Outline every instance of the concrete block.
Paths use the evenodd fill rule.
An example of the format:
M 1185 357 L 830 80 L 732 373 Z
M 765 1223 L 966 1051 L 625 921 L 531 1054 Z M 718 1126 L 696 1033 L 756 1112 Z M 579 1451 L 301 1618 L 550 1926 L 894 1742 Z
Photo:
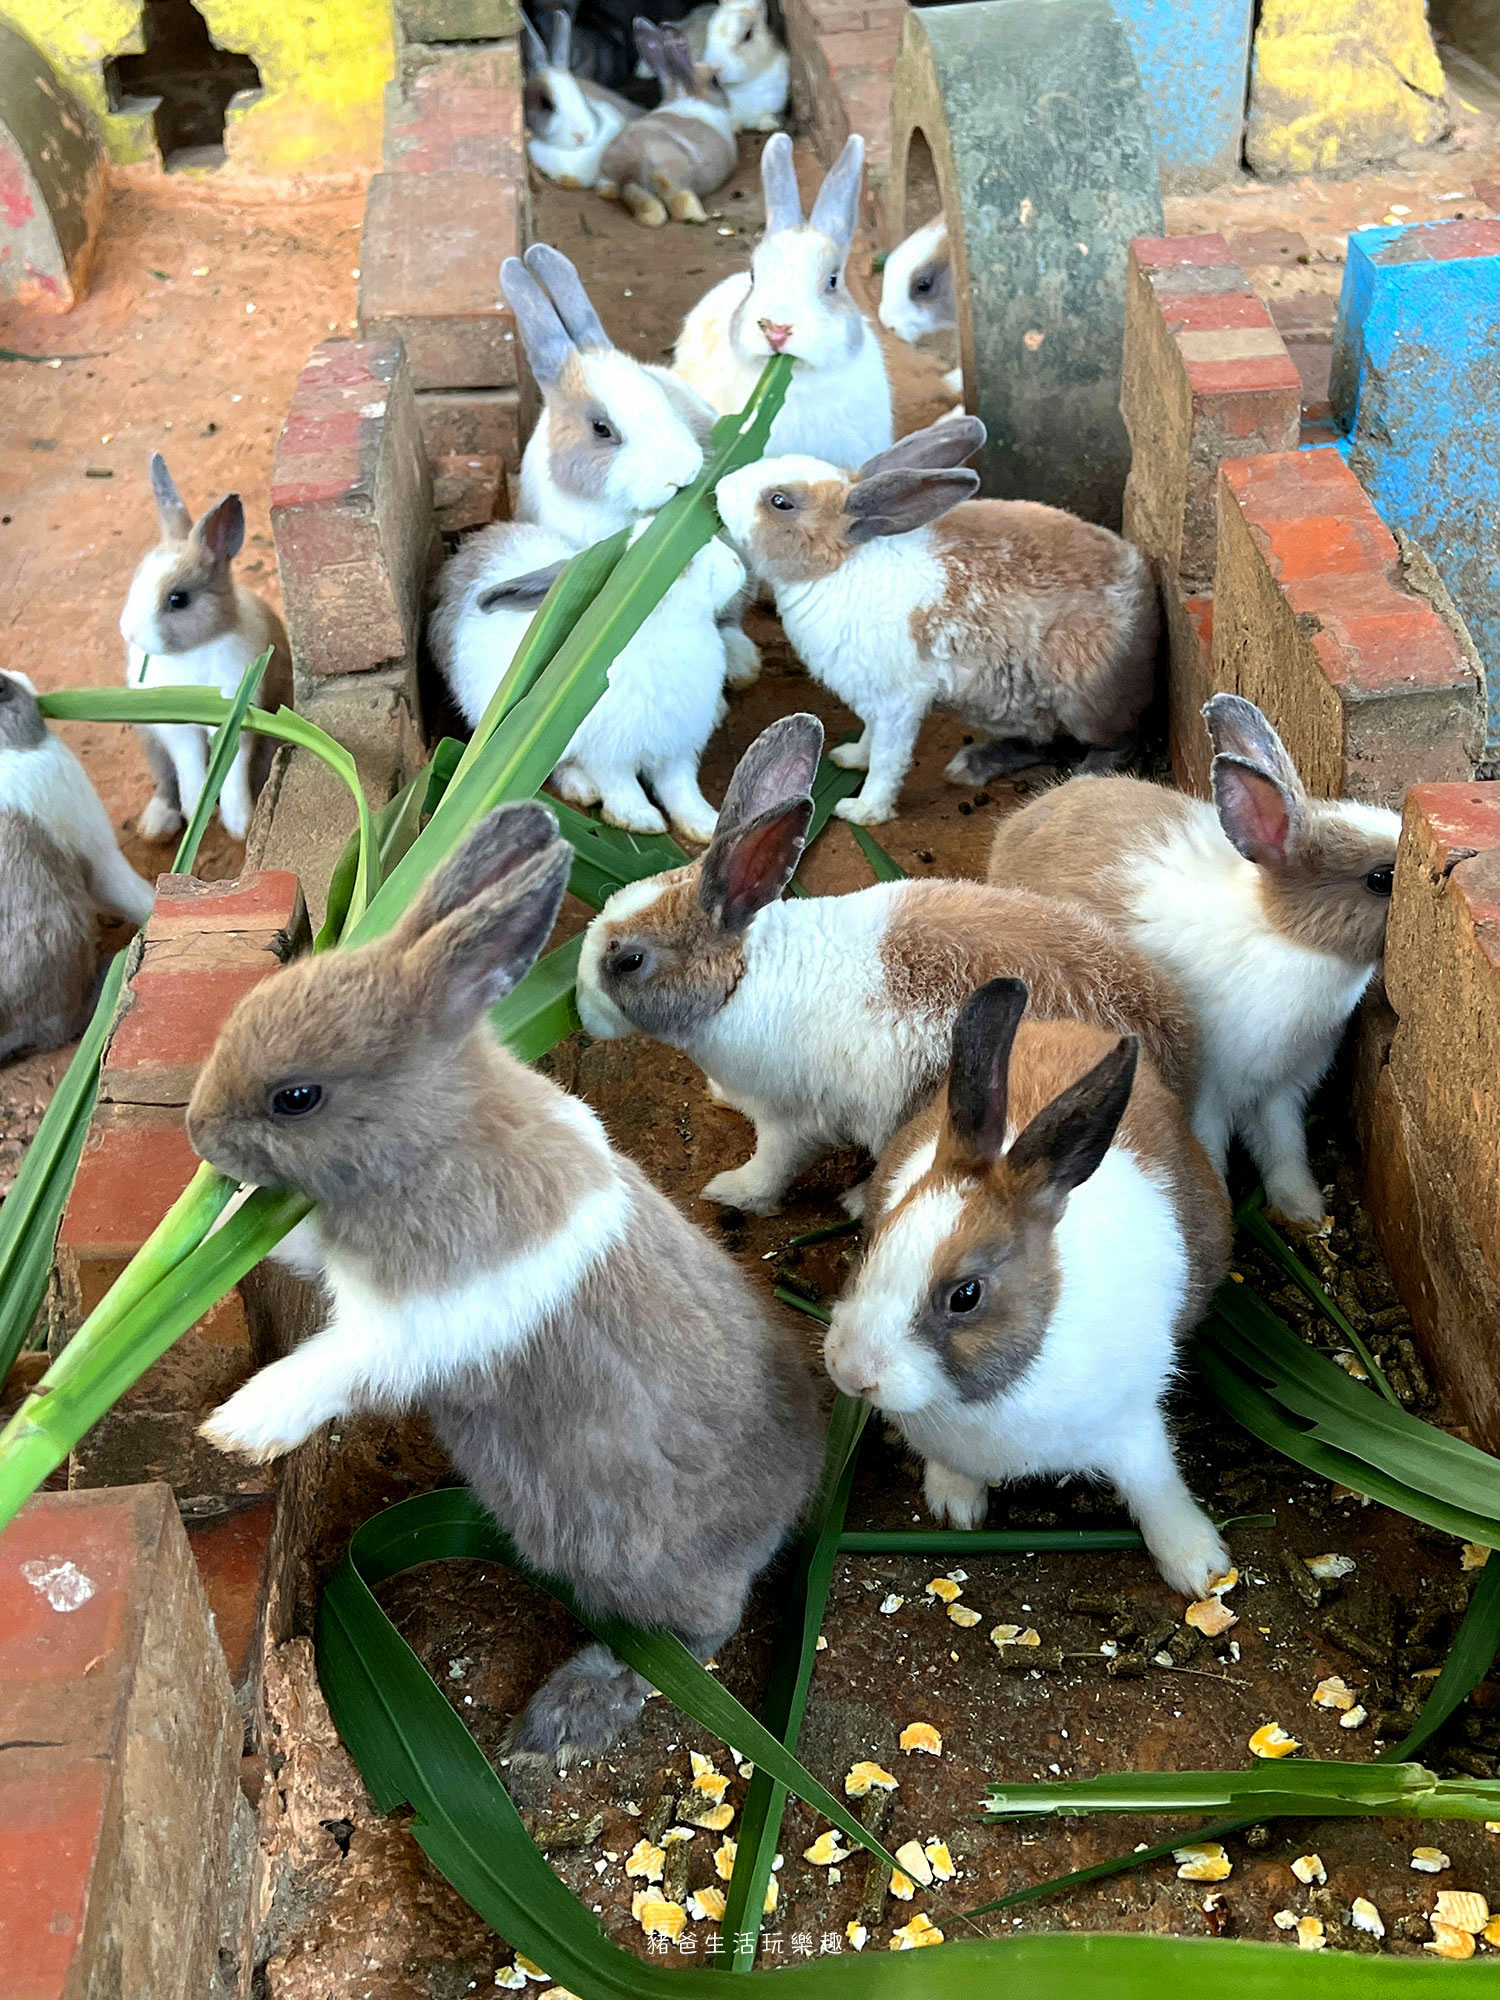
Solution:
M 383 164 L 387 171 L 419 172 L 458 171 L 506 176 L 524 186 L 527 176 L 523 126 L 521 65 L 514 41 L 465 46 L 407 49 L 402 77 L 388 86 Z
M 1247 695 L 1270 715 L 1314 794 L 1398 806 L 1411 783 L 1471 779 L 1483 739 L 1482 695 L 1463 637 L 1435 603 L 1421 557 L 1401 550 L 1337 450 L 1319 449 L 1227 461 L 1220 468 L 1218 566 L 1214 599 L 1213 670 L 1215 687 Z
M 376 175 L 370 183 L 361 248 L 358 314 L 363 338 L 403 340 L 414 386 L 418 390 L 510 387 L 517 382 L 514 318 L 498 292 L 500 263 L 524 249 L 524 184 L 496 175 L 465 172 L 395 172 Z
M 366 796 L 380 804 L 424 759 L 415 658 L 363 673 L 338 676 L 307 676 L 297 687 L 297 709 L 352 752 Z
M 956 278 L 966 405 L 985 419 L 990 436 L 979 465 L 987 492 L 1051 503 L 1118 527 L 1130 450 L 1119 410 L 1128 246 L 1132 238 L 1162 233 L 1160 194 L 1145 104 L 1128 41 L 1108 0 L 970 0 L 906 13 L 894 81 L 889 220 L 897 237 L 933 211 L 917 211 L 930 165 L 936 203 L 948 217 Z
M 417 420 L 409 372 L 398 340 L 325 341 L 314 352 L 300 378 L 277 446 L 272 489 L 272 519 L 286 620 L 297 678 L 367 671 L 415 653 L 432 538 L 431 482 Z
M 107 171 L 103 149 L 87 113 L 62 84 L 38 48 L 0 18 L 0 295 L 22 305 L 69 311 L 86 288 L 107 196 Z
M 1178 0 L 1166 7 L 1153 0 L 1118 0 L 1117 10 L 1131 45 L 1145 95 L 1163 193 L 1175 194 L 1213 186 L 1236 176 L 1240 163 L 1253 11 L 1252 0 Z
M 1384 520 L 1422 543 L 1459 609 L 1486 670 L 1489 687 L 1489 755 L 1500 753 L 1500 483 L 1500 222 L 1474 218 L 1410 227 L 1385 227 L 1352 233 L 1335 332 L 1330 397 L 1351 442 L 1351 462 Z
M 1366 1201 L 1393 1276 L 1436 1370 L 1480 1445 L 1500 1450 L 1500 1380 L 1494 1366 L 1494 1330 L 1500 1322 L 1500 1101 L 1493 1084 L 1500 1071 L 1500 784 L 1416 785 L 1407 797 L 1385 960 L 1386 987 L 1396 1018 L 1387 1061 L 1377 1077 L 1369 1122 Z
M 1261 0 L 1253 52 L 1245 147 L 1248 164 L 1261 177 L 1358 172 L 1365 165 L 1390 161 L 1441 138 L 1449 127 L 1444 75 L 1427 21 L 1425 0 Z
M 35 1497 L 4 1533 L 0 1578 L 0 1910 L 0 1993 L 13 2000 L 84 2000 L 84 1996 L 151 1996 L 151 2000 L 202 2000 L 213 1980 L 243 1731 L 201 1584 L 169 1489 L 159 1485 Z
M 397 0 L 397 16 L 409 42 L 420 43 L 484 42 L 515 36 L 519 30 L 516 0 Z

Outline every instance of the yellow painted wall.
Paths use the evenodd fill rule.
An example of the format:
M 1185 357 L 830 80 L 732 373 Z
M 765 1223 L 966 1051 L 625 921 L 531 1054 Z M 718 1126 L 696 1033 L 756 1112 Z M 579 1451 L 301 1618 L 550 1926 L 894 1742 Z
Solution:
M 385 85 L 395 73 L 394 24 L 389 0 L 195 0 L 219 46 L 249 54 L 259 66 L 262 95 L 244 110 L 232 110 L 226 128 L 226 152 L 234 165 L 269 176 L 379 166 Z M 157 156 L 151 118 L 108 111 L 101 67 L 110 57 L 143 49 L 140 0 L 3 0 L 0 10 L 49 58 L 60 77 L 97 116 L 112 158 L 127 163 Z
M 1444 76 L 1427 21 L 1424 0 L 1264 0 L 1255 38 L 1246 143 L 1247 160 L 1255 171 L 1268 177 L 1354 171 L 1364 161 L 1387 161 L 1404 152 L 1437 141 L 1449 127 Z

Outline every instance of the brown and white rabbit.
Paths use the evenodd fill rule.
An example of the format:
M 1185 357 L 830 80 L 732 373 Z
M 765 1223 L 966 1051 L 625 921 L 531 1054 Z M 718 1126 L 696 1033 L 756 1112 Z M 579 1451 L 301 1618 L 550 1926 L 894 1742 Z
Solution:
M 1359 803 L 1311 799 L 1275 730 L 1253 702 L 1220 693 L 1203 709 L 1213 743 L 1212 803 L 1128 777 L 1073 779 L 999 823 L 988 876 L 993 885 L 1038 888 L 1087 903 L 1173 978 L 1193 1011 L 1202 1040 L 1202 1081 L 1193 1116 L 1197 1135 L 1222 1173 L 1233 1136 L 1240 1136 L 1260 1171 L 1270 1205 L 1291 1221 L 1315 1222 L 1325 1206 L 1308 1164 L 1304 1119 L 1305 1102 L 1330 1065 L 1349 1017 L 1377 971 L 1382 955 L 1401 820 L 1395 812 Z
M 161 542 L 138 564 L 119 625 L 127 646 L 127 686 L 155 688 L 208 687 L 228 698 L 234 696 L 247 666 L 269 647 L 273 649 L 256 704 L 270 711 L 292 702 L 292 672 L 286 633 L 278 616 L 260 597 L 234 581 L 230 568 L 244 540 L 244 511 L 238 494 L 224 496 L 194 524 L 160 453 L 154 453 L 148 466 L 161 528 Z M 157 789 L 138 819 L 142 836 L 155 840 L 174 837 L 193 812 L 206 777 L 210 731 L 196 724 L 143 724 L 139 732 Z M 276 748 L 273 740 L 246 732 L 219 797 L 218 814 L 230 836 L 242 840 Z
M 1034 895 L 999 892 L 973 882 L 908 880 L 831 898 L 781 899 L 803 851 L 823 733 L 816 717 L 795 714 L 774 724 L 751 745 L 730 781 L 710 848 L 690 865 L 629 886 L 612 896 L 586 932 L 576 986 L 584 1027 L 600 1038 L 641 1032 L 688 1052 L 719 1096 L 755 1123 L 754 1158 L 708 1182 L 704 1198 L 755 1212 L 772 1213 L 795 1178 L 820 1155 L 852 1143 L 876 1155 L 937 1085 L 947 1065 L 952 1024 L 968 995 L 985 980 L 1005 974 L 1026 978 L 1041 1016 L 1083 1018 L 1115 1033 L 1138 1032 L 1173 1089 L 1190 1093 L 1196 1082 L 1196 1039 L 1187 1008 L 1161 972 L 1084 909 Z
M 726 529 L 750 569 L 771 584 L 785 634 L 810 673 L 853 709 L 865 727 L 859 742 L 833 754 L 839 763 L 868 772 L 858 793 L 838 803 L 837 814 L 859 824 L 879 824 L 893 815 L 924 715 L 936 704 L 952 709 L 990 738 L 963 749 L 947 767 L 951 781 L 971 785 L 1034 763 L 1060 735 L 1090 745 L 1089 767 L 1114 768 L 1134 747 L 1134 728 L 1151 695 L 1158 626 L 1156 587 L 1142 555 L 1118 534 L 1032 501 L 974 500 L 979 478 L 960 464 L 985 442 L 980 420 L 957 415 L 910 435 L 851 474 L 816 458 L 763 459 L 720 480 L 715 499 Z
M 679 31 L 637 17 L 633 24 L 638 50 L 662 87 L 661 105 L 618 133 L 602 155 L 596 187 L 603 196 L 621 200 L 639 224 L 657 228 L 669 219 L 686 223 L 705 223 L 708 218 L 700 197 L 713 193 L 731 177 L 738 157 L 733 121 L 723 91 L 707 72 L 696 70 L 688 46 Z
M 593 1111 L 496 1045 L 484 1016 L 529 970 L 552 929 L 573 856 L 544 807 L 528 802 L 494 810 L 432 878 L 399 925 L 379 943 L 296 961 L 243 1000 L 224 1026 L 188 1108 L 188 1132 L 200 1155 L 242 1182 L 299 1189 L 319 1204 L 283 1247 L 295 1269 L 320 1274 L 333 1303 L 324 1329 L 249 1380 L 202 1427 L 213 1444 L 263 1462 L 293 1449 L 329 1419 L 354 1410 L 424 1408 L 455 1465 L 534 1567 L 565 1577 L 588 1610 L 671 1631 L 704 1658 L 738 1627 L 749 1586 L 796 1522 L 814 1482 L 821 1452 L 815 1391 L 794 1334 L 774 1321 L 738 1267 L 610 1145 Z M 550 1677 L 514 1725 L 514 1749 L 553 1756 L 602 1750 L 640 1710 L 647 1686 L 602 1646 L 590 1645 Z
M 1197 1323 L 1228 1269 L 1231 1233 L 1227 1196 L 1178 1104 L 1135 1041 L 1077 1023 L 1022 1021 L 1028 990 L 1018 979 L 996 979 L 971 996 L 954 1027 L 947 1092 L 900 1131 L 880 1158 L 864 1208 L 871 1231 L 859 1271 L 831 1316 L 824 1361 L 836 1385 L 882 1411 L 926 1462 L 924 1495 L 933 1514 L 968 1529 L 984 1521 L 990 1485 L 1033 1476 L 1102 1475 L 1119 1489 L 1165 1579 L 1196 1600 L 1230 1564 L 1216 1527 L 1191 1497 L 1178 1468 L 1161 1406 L 1175 1370 L 1177 1340 Z

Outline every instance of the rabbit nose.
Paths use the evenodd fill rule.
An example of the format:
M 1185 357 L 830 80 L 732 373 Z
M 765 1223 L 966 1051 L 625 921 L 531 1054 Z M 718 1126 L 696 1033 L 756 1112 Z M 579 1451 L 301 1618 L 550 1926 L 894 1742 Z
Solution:
M 763 318 L 757 322 L 772 351 L 778 353 L 783 351 L 794 330 L 791 325 L 778 324 Z

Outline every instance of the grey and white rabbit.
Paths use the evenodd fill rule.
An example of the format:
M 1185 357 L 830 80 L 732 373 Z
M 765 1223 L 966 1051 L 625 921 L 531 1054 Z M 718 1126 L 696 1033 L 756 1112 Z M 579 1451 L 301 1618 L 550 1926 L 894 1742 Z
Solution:
M 494 810 L 436 873 L 389 936 L 369 946 L 297 960 L 243 999 L 225 1025 L 190 1100 L 187 1130 L 200 1155 L 242 1182 L 299 1189 L 319 1204 L 283 1247 L 288 1261 L 327 1286 L 332 1308 L 326 1327 L 241 1387 L 202 1427 L 210 1443 L 262 1462 L 292 1450 L 328 1420 L 353 1411 L 424 1408 L 457 1468 L 534 1567 L 564 1577 L 588 1611 L 670 1631 L 705 1658 L 738 1627 L 750 1585 L 797 1521 L 815 1481 L 821 1447 L 815 1392 L 794 1333 L 777 1323 L 728 1254 L 688 1223 L 631 1161 L 614 1152 L 590 1109 L 496 1045 L 484 1016 L 528 971 L 553 928 L 573 858 L 551 815 L 534 801 Z M 549 1677 L 513 1727 L 513 1750 L 557 1757 L 602 1751 L 640 1711 L 648 1687 L 601 1645 L 589 1645 Z
M 637 48 L 661 86 L 662 101 L 656 108 L 618 133 L 602 155 L 596 184 L 601 195 L 619 199 L 642 226 L 659 227 L 669 219 L 686 223 L 704 223 L 708 219 L 701 200 L 721 187 L 733 173 L 738 157 L 734 124 L 724 92 L 707 72 L 696 70 L 688 44 L 674 27 L 659 27 L 640 16 L 633 22 Z
M 596 185 L 601 157 L 618 132 L 643 115 L 640 109 L 602 84 L 576 75 L 571 68 L 572 17 L 560 8 L 551 15 L 549 48 L 525 14 L 521 14 L 521 44 L 526 76 L 524 96 L 528 156 L 540 172 L 561 187 L 588 188 Z
M 915 230 L 887 254 L 883 269 L 879 317 L 882 324 L 909 344 L 957 331 L 958 321 L 951 247 L 946 219 L 942 215 Z M 962 367 L 957 365 L 944 376 L 945 385 L 954 395 L 962 395 Z

